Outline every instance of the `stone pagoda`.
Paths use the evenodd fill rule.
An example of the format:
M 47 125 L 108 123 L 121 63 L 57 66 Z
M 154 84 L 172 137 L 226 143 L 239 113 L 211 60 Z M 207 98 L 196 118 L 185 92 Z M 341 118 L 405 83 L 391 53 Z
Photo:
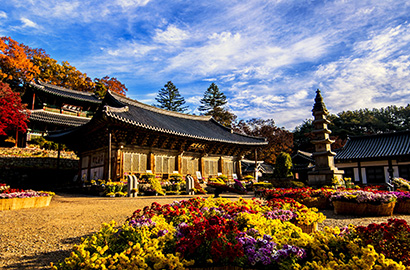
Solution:
M 313 123 L 314 127 L 313 133 L 315 137 L 311 141 L 315 146 L 315 152 L 312 154 L 315 161 L 315 165 L 314 170 L 308 173 L 308 185 L 318 187 L 326 185 L 331 186 L 332 184 L 332 179 L 336 178 L 339 180 L 343 179 L 343 171 L 337 169 L 334 164 L 334 159 L 335 153 L 331 151 L 331 144 L 335 142 L 328 137 L 331 132 L 328 128 L 329 120 L 327 120 L 327 116 L 329 113 L 325 105 L 319 89 L 316 92 L 315 103 L 313 107 L 312 112 L 314 119 Z

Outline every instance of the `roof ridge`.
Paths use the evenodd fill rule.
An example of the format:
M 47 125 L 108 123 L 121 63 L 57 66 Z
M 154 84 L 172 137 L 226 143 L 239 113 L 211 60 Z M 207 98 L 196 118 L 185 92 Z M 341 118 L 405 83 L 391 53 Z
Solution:
M 400 131 L 396 131 L 386 132 L 371 134 L 357 135 L 353 136 L 349 136 L 349 138 L 354 139 L 366 138 L 371 137 L 376 137 L 391 136 L 405 134 L 410 134 L 410 130 L 404 130 Z
M 36 86 L 40 88 L 49 87 L 49 88 L 53 88 L 57 90 L 78 94 L 86 96 L 93 96 L 99 99 L 94 93 L 90 92 L 81 91 L 63 87 L 47 83 L 40 81 L 38 81 L 38 85 L 36 82 L 30 82 L 31 85 Z
M 108 93 L 118 99 L 122 102 L 138 107 L 158 113 L 176 117 L 187 119 L 206 121 L 212 120 L 212 116 L 202 116 L 186 114 L 178 112 L 171 111 L 163 109 L 150 105 L 146 104 L 130 98 L 108 90 L 107 93 Z

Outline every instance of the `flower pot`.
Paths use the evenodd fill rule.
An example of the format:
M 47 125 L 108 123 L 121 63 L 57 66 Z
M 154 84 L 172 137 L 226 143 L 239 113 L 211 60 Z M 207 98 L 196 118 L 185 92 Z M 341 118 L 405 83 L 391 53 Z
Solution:
M 390 216 L 393 214 L 393 210 L 396 202 L 384 203 L 380 204 L 362 203 L 351 202 L 341 201 L 333 201 L 334 213 L 339 215 L 340 214 L 360 216 Z
M 403 214 L 410 214 L 410 200 L 405 200 L 403 201 L 397 201 L 394 208 L 394 213 Z
M 342 201 L 333 201 L 334 211 L 335 214 L 340 215 L 348 215 L 363 216 L 366 211 L 366 205 L 365 203 L 361 203 Z
M 44 207 L 49 206 L 50 202 L 51 202 L 52 196 L 46 196 L 44 197 L 36 197 L 36 200 L 35 207 Z
M 377 204 L 378 205 L 368 203 L 367 205 L 366 212 L 365 214 L 371 216 L 392 216 L 394 208 L 396 202 L 389 202 L 391 203 L 387 203 Z
M 14 210 L 27 208 L 31 208 L 44 207 L 49 205 L 52 198 L 52 196 L 48 196 L 44 197 L 36 197 L 20 198 L 0 199 L 0 210 Z
M 295 224 L 302 229 L 302 232 L 307 233 L 309 234 L 318 230 L 318 224 L 319 223 L 315 222 L 309 225 L 299 224 Z
M 298 201 L 302 204 L 303 204 L 310 208 L 314 207 L 320 209 L 329 209 L 330 207 L 330 203 L 328 198 L 324 197 L 310 197 L 312 198 L 307 198 L 296 200 Z

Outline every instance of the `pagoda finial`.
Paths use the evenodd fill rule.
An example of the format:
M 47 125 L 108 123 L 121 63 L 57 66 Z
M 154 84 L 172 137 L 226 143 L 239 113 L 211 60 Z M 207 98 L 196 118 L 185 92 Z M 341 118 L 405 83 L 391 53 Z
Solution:
M 316 92 L 315 103 L 312 110 L 313 112 L 318 111 L 322 111 L 326 114 L 328 114 L 328 111 L 324 103 L 323 98 L 319 89 L 318 88 Z

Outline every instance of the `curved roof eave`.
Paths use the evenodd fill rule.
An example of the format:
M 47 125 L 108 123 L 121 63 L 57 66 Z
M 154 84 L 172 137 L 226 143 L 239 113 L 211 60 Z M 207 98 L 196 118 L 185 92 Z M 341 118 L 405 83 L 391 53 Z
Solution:
M 105 110 L 104 111 L 105 115 L 107 116 L 125 123 L 133 125 L 137 127 L 141 127 L 147 129 L 155 131 L 174 135 L 187 137 L 195 139 L 200 139 L 208 141 L 227 143 L 233 144 L 237 144 L 251 146 L 258 146 L 267 145 L 268 143 L 266 140 L 262 142 L 258 143 L 254 142 L 241 142 L 230 140 L 223 140 L 209 137 L 193 135 L 191 134 L 183 133 L 166 129 L 154 127 L 146 124 L 139 123 L 135 121 L 119 116 L 109 111 Z

